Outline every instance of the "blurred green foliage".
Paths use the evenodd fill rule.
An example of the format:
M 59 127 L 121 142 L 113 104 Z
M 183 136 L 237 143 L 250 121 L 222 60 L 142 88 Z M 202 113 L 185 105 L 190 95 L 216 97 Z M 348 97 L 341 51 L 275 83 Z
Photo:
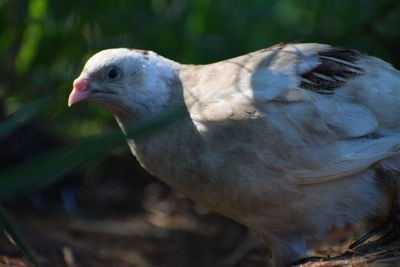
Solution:
M 193 0 L 121 0 L 117 1 L 93 0 L 68 2 L 41 0 L 0 0 L 0 103 L 0 119 L 5 120 L 0 126 L 0 136 L 10 135 L 18 123 L 9 122 L 20 116 L 9 117 L 14 113 L 36 115 L 31 113 L 29 104 L 45 97 L 49 99 L 41 112 L 37 115 L 46 131 L 52 134 L 67 148 L 81 138 L 101 133 L 107 129 L 116 127 L 112 115 L 89 103 L 78 104 L 69 110 L 66 105 L 73 79 L 78 76 L 86 60 L 96 51 L 113 47 L 129 47 L 152 50 L 162 55 L 183 63 L 202 64 L 233 57 L 282 42 L 318 42 L 351 47 L 372 55 L 380 57 L 400 67 L 400 2 L 396 0 L 340 0 L 332 1 L 310 0 Z

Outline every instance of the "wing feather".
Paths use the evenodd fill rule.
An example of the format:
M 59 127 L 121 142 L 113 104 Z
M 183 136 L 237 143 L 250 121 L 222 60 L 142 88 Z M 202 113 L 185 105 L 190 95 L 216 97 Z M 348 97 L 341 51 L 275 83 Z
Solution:
M 363 138 L 352 140 L 339 141 L 336 145 L 340 148 L 336 158 L 332 158 L 330 162 L 326 162 L 326 164 L 316 169 L 309 169 L 289 170 L 286 174 L 296 181 L 296 183 L 300 185 L 305 185 L 329 182 L 356 174 L 365 170 L 375 163 L 400 153 L 400 134 L 393 134 L 393 135 L 382 137 L 377 139 Z
M 257 119 L 259 124 L 266 124 L 256 128 L 265 130 L 265 135 L 246 136 L 246 140 L 264 145 L 263 149 L 271 151 L 282 158 L 286 157 L 290 167 L 284 172 L 287 177 L 294 180 L 296 184 L 304 185 L 329 182 L 361 172 L 376 163 L 399 153 L 400 141 L 400 131 L 395 130 L 386 132 L 378 138 L 368 138 L 383 130 L 382 125 L 387 119 L 388 110 L 400 110 L 400 104 L 390 100 L 390 96 L 400 97 L 400 92 L 397 88 L 400 83 L 400 74 L 389 65 L 377 59 L 366 56 L 354 50 L 316 44 L 290 44 L 265 49 L 240 57 L 204 66 L 196 66 L 195 72 L 190 69 L 181 75 L 190 78 L 191 84 L 185 84 L 185 100 L 196 127 L 201 124 L 200 132 L 205 132 L 212 123 L 213 130 L 218 129 L 217 125 L 222 122 L 244 121 Z M 324 162 L 318 161 L 318 152 L 314 157 L 315 162 L 306 167 L 302 165 L 311 154 L 304 153 L 304 159 L 293 159 L 290 155 L 302 156 L 301 151 L 312 150 L 315 146 L 317 151 L 325 150 L 329 160 Z M 393 80 L 381 78 L 388 73 L 393 73 Z M 388 103 L 387 107 L 377 106 L 377 101 Z M 400 130 L 400 123 L 391 126 Z M 383 90 L 389 91 L 389 95 L 382 94 Z M 260 142 L 260 137 L 270 140 Z M 379 73 L 380 68 L 386 70 Z

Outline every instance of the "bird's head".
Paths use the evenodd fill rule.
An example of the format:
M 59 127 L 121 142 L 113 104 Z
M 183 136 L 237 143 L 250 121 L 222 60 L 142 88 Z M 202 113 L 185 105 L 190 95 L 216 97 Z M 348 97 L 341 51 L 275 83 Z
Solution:
M 142 117 L 155 112 L 168 105 L 171 90 L 170 81 L 177 78 L 176 71 L 173 66 L 177 63 L 164 58 L 151 51 L 133 50 L 124 48 L 110 49 L 101 51 L 94 55 L 87 61 L 81 74 L 73 83 L 73 89 L 69 97 L 68 106 L 84 100 L 89 100 L 103 107 L 118 116 L 122 114 L 128 114 L 135 117 Z

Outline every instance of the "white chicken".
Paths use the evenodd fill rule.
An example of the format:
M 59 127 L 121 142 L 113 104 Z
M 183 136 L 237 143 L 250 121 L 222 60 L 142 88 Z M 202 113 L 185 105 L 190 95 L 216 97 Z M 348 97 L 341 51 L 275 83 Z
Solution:
M 399 183 L 400 159 L 400 72 L 384 61 L 360 53 L 354 50 L 318 44 L 290 44 L 275 46 L 235 58 L 207 65 L 183 65 L 148 51 L 121 48 L 101 51 L 88 60 L 81 74 L 74 82 L 74 87 L 69 99 L 68 105 L 87 99 L 105 108 L 114 114 L 122 130 L 127 133 L 130 125 L 143 118 L 163 112 L 174 106 L 183 105 L 189 114 L 186 118 L 173 123 L 162 131 L 139 141 L 128 138 L 130 149 L 144 168 L 179 192 L 219 213 L 248 227 L 261 235 L 273 252 L 272 262 L 278 266 L 286 265 L 305 255 L 307 238 L 320 238 L 330 228 L 374 214 L 396 194 Z

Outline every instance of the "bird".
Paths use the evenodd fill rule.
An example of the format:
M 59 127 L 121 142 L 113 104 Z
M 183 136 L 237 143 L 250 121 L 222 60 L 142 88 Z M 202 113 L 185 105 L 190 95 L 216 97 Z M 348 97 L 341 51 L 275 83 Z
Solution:
M 387 62 L 350 48 L 314 43 L 290 43 L 276 45 L 227 60 L 201 65 L 182 64 L 147 50 L 116 48 L 99 51 L 87 61 L 79 77 L 75 79 L 68 101 L 68 106 L 87 100 L 111 112 L 124 133 L 131 151 L 143 168 L 180 193 L 218 213 L 244 225 L 258 234 L 271 250 L 271 263 L 275 266 L 285 266 L 305 256 L 307 249 L 306 241 L 311 238 L 321 239 L 329 229 L 385 212 L 391 207 L 398 207 L 397 198 L 400 181 L 400 72 Z M 187 114 L 184 118 L 173 122 L 155 134 L 137 140 L 127 134 L 131 126 L 147 118 L 165 113 L 177 106 L 182 106 Z

